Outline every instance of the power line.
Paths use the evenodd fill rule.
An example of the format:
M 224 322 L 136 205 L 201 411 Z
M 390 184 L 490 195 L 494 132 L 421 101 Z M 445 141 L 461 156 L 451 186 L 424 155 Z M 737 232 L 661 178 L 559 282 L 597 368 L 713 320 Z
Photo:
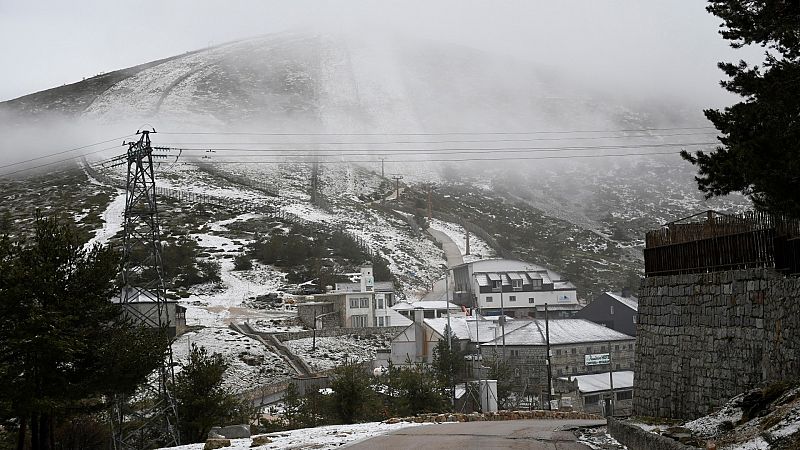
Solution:
M 703 127 L 678 127 L 656 128 L 623 129 L 611 130 L 552 130 L 530 131 L 514 131 L 500 132 L 496 131 L 488 132 L 427 132 L 405 133 L 401 132 L 395 133 L 386 132 L 360 133 L 298 133 L 276 132 L 159 132 L 159 134 L 168 135 L 236 135 L 269 136 L 437 136 L 460 135 L 518 135 L 541 134 L 597 133 L 645 132 L 654 131 L 695 130 L 711 130 L 716 128 L 709 126 Z
M 550 156 L 527 157 L 523 156 L 483 158 L 463 158 L 441 159 L 402 159 L 386 160 L 387 163 L 395 163 L 410 162 L 417 163 L 440 162 L 468 162 L 491 161 L 509 161 L 532 160 L 565 159 L 594 158 L 640 156 L 676 155 L 680 152 L 654 152 L 634 153 L 612 154 L 578 155 Z M 284 164 L 292 161 L 282 160 L 211 160 L 204 162 L 215 164 Z M 325 161 L 325 164 L 373 163 L 379 163 L 379 160 L 351 160 L 345 161 L 335 160 Z
M 44 159 L 63 154 L 75 151 L 84 149 L 98 145 L 106 144 L 107 143 L 122 140 L 132 135 L 127 135 L 119 137 L 96 143 L 86 145 L 53 153 L 21 161 L 0 166 L 0 169 L 10 167 Z
M 514 153 L 576 151 L 605 150 L 655 148 L 688 147 L 711 145 L 718 144 L 714 142 L 689 142 L 687 143 L 668 143 L 650 144 L 616 145 L 570 146 L 548 147 L 476 147 L 460 148 L 454 147 L 422 149 L 411 148 L 401 149 L 322 149 L 314 150 L 289 148 L 273 149 L 225 148 L 192 148 L 154 147 L 154 149 L 173 150 L 178 150 L 186 152 L 204 152 L 210 149 L 216 152 L 242 152 L 246 154 L 236 154 L 227 156 L 251 156 L 246 153 L 260 153 L 266 156 L 274 156 L 269 153 L 305 152 L 305 153 L 292 155 L 300 157 L 317 157 L 325 153 L 333 154 L 337 156 L 366 156 L 370 154 L 381 155 L 401 154 L 408 155 L 464 154 L 477 153 Z
M 44 167 L 50 166 L 74 160 L 78 156 L 73 156 L 71 157 L 65 158 L 50 162 L 32 166 L 20 169 L 10 172 L 0 173 L 0 176 L 7 176 Z M 95 154 L 110 150 L 120 148 L 117 146 L 113 146 L 115 147 L 110 147 L 91 152 L 83 153 L 82 156 Z
M 601 136 L 552 137 L 548 138 L 533 138 L 493 139 L 471 139 L 463 140 L 459 139 L 451 140 L 422 141 L 418 140 L 396 141 L 329 141 L 307 142 L 274 141 L 270 142 L 236 142 L 232 141 L 218 142 L 169 142 L 160 144 L 164 146 L 201 145 L 226 145 L 230 144 L 249 145 L 377 145 L 400 144 L 428 144 L 451 143 L 481 143 L 504 142 L 523 142 L 546 141 L 581 140 L 618 139 L 651 138 L 656 138 L 682 136 L 716 135 L 718 133 L 712 132 L 700 132 L 698 133 L 643 134 L 635 135 Z

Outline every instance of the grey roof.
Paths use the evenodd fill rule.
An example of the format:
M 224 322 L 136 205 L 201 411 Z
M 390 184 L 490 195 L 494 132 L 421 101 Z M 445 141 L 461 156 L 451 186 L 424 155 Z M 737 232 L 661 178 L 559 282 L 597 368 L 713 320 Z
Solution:
M 468 317 L 450 317 L 450 325 L 453 332 L 459 340 L 468 340 L 471 342 L 477 342 L 484 343 L 493 341 L 495 337 L 500 335 L 497 321 L 482 317 L 476 320 L 474 316 Z M 444 336 L 444 331 L 447 325 L 447 318 L 438 318 L 434 319 L 424 319 L 423 322 L 441 336 Z M 506 334 L 525 325 L 529 321 L 519 320 L 510 320 L 505 323 Z
M 560 345 L 590 342 L 598 342 L 632 340 L 636 338 L 584 319 L 550 319 L 549 324 L 549 335 L 550 345 Z M 526 325 L 515 330 L 506 332 L 505 341 L 506 345 L 516 345 L 520 346 L 533 345 L 546 345 L 546 324 L 544 319 L 528 320 Z M 494 345 L 493 341 L 483 345 Z
M 461 311 L 461 306 L 445 301 L 430 300 L 432 301 L 403 302 L 399 302 L 390 308 L 397 310 L 411 310 L 415 309 L 432 310 L 436 310 L 440 309 L 445 310 L 447 309 Z
M 623 297 L 621 293 L 615 292 L 605 292 L 606 295 L 608 295 L 626 306 L 631 309 L 638 312 L 638 298 L 631 296 L 627 297 Z

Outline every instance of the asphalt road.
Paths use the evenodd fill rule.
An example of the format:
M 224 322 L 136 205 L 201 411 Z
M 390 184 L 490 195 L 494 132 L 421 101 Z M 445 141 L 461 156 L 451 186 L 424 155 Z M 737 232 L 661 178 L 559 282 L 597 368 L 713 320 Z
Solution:
M 574 433 L 563 429 L 579 426 L 605 425 L 605 421 L 579 420 L 516 420 L 514 421 L 499 421 L 437 424 L 405 428 L 389 434 L 368 439 L 346 447 L 349 450 L 373 450 L 377 449 L 408 450 L 426 450 L 513 449 L 556 450 L 585 450 L 590 448 L 577 442 Z

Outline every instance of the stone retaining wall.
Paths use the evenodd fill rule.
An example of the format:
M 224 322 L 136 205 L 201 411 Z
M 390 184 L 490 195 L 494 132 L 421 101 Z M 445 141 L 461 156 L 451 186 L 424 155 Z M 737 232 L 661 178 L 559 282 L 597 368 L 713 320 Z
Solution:
M 631 450 L 684 450 L 695 449 L 695 447 L 690 447 L 675 440 L 646 431 L 641 428 L 626 423 L 613 418 L 609 417 L 607 426 L 609 434 L 622 444 Z
M 388 424 L 403 422 L 426 423 L 463 422 L 488 421 L 517 420 L 541 419 L 578 420 L 605 420 L 602 416 L 573 411 L 567 412 L 560 411 L 540 410 L 508 411 L 502 409 L 501 411 L 485 413 L 438 413 L 421 414 L 416 416 L 399 418 L 393 418 L 383 421 Z
M 705 415 L 732 397 L 755 386 L 797 376 L 800 371 L 800 279 L 783 276 L 768 269 L 751 269 L 701 274 L 649 277 L 643 281 L 639 300 L 634 390 L 634 411 L 635 415 L 689 419 Z

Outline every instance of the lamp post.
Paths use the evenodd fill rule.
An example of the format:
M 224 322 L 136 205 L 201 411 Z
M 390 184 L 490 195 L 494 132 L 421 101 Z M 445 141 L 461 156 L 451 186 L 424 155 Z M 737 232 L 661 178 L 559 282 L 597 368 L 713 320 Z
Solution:
M 312 346 L 312 352 L 314 352 L 316 347 L 315 345 L 316 343 L 316 337 L 317 319 L 316 308 L 314 308 L 313 311 L 313 319 Z

